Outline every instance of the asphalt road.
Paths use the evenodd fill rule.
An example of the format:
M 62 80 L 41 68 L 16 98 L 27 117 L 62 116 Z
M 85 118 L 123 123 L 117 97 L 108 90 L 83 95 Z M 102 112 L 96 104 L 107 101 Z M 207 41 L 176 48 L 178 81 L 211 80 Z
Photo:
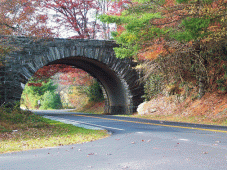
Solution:
M 43 170 L 60 169 L 91 170 L 123 170 L 121 169 L 131 170 L 206 170 L 210 169 L 215 170 L 227 170 L 227 127 L 205 126 L 200 125 L 169 122 L 164 122 L 140 119 L 121 117 L 106 115 L 72 114 L 62 111 L 43 111 L 36 113 L 47 116 L 52 119 L 57 119 L 64 122 L 69 123 L 88 128 L 106 129 L 113 134 L 109 137 L 101 140 L 86 143 L 67 146 L 61 146 L 54 148 L 50 148 L 27 151 L 15 153 L 3 154 L 0 155 L 0 169 L 9 170 L 16 169 L 14 170 L 38 169 Z

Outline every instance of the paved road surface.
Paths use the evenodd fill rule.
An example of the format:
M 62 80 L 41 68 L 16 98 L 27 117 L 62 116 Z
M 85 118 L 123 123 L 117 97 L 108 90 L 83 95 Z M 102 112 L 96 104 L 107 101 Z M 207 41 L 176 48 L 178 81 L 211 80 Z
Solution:
M 217 170 L 227 170 L 227 128 L 223 127 L 198 126 L 189 124 L 171 123 L 156 121 L 151 121 L 140 119 L 111 116 L 80 114 L 73 115 L 63 111 L 43 111 L 36 113 L 45 115 L 52 119 L 56 119 L 69 123 L 75 124 L 89 128 L 102 128 L 106 129 L 112 133 L 111 137 L 88 143 L 34 150 L 15 153 L 3 154 L 0 155 L 0 169 L 9 170 L 13 169 L 18 170 L 35 169 L 46 170 L 44 169 L 52 170 L 60 169 L 64 170 L 68 169 L 83 170 L 133 170 L 206 170 L 210 169 Z

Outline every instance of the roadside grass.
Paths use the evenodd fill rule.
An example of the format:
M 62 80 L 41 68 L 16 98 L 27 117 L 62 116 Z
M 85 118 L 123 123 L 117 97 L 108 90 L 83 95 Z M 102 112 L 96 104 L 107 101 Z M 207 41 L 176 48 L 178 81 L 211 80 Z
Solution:
M 96 114 L 102 114 L 104 113 L 104 109 L 105 103 L 104 101 L 102 102 L 88 102 L 84 107 L 77 109 L 76 109 L 72 111 L 69 112 L 79 112 L 83 113 Z
M 107 131 L 97 130 L 93 130 L 77 127 L 72 125 L 50 120 L 34 114 L 28 111 L 24 111 L 16 108 L 12 109 L 4 108 L 0 108 L 0 153 L 14 152 L 28 150 L 50 147 L 53 147 L 66 145 L 82 143 L 97 140 L 109 136 Z
M 169 115 L 140 115 L 137 113 L 135 113 L 131 115 L 117 115 L 115 116 L 129 117 L 138 118 L 154 120 L 163 121 L 168 121 L 177 122 L 188 123 L 201 124 L 212 125 L 227 126 L 227 119 L 225 118 L 215 118 L 217 119 L 208 118 L 204 116 L 198 116 L 200 115 L 194 116 L 182 116 L 173 114 Z

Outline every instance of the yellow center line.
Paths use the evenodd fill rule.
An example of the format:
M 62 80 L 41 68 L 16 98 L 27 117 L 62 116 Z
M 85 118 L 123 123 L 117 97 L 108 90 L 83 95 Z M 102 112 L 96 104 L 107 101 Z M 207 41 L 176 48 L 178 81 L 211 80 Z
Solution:
M 151 125 L 160 126 L 169 127 L 178 128 L 187 129 L 200 130 L 207 131 L 216 132 L 227 133 L 227 131 L 223 130 L 221 130 L 207 129 L 201 128 L 189 127 L 170 125 L 166 125 L 162 124 L 154 123 L 140 122 L 136 121 L 122 120 L 109 118 L 97 117 L 93 116 L 81 115 L 74 115 L 77 116 L 90 117 L 100 119 L 112 120 L 117 121 L 132 123 L 142 124 Z

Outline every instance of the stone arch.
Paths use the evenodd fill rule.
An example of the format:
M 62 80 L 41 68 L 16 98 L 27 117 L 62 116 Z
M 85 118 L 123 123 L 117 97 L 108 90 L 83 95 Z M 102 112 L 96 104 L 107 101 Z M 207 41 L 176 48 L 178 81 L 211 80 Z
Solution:
M 113 41 L 95 40 L 79 40 L 59 39 L 47 40 L 31 41 L 31 39 L 21 37 L 17 37 L 16 42 L 22 47 L 21 50 L 13 53 L 7 57 L 8 61 L 5 67 L 4 78 L 5 85 L 4 88 L 5 102 L 20 100 L 24 85 L 33 75 L 38 69 L 46 65 L 55 64 L 64 64 L 71 65 L 86 71 L 96 78 L 103 86 L 107 95 L 108 101 L 106 105 L 106 111 L 112 114 L 129 114 L 133 112 L 142 101 L 143 90 L 143 86 L 137 82 L 138 78 L 137 72 L 132 68 L 135 64 L 129 59 L 123 59 L 123 60 L 116 58 L 114 53 L 113 48 L 117 46 Z

